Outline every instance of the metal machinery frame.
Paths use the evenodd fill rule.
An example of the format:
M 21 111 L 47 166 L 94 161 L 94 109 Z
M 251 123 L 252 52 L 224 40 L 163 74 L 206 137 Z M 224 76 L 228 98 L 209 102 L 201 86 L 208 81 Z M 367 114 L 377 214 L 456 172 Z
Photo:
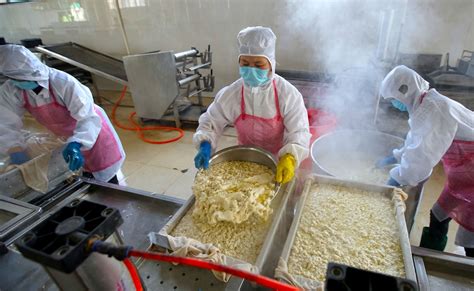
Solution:
M 177 127 L 181 127 L 182 122 L 197 122 L 198 118 L 205 110 L 202 99 L 202 91 L 213 92 L 214 84 L 214 78 L 212 68 L 212 55 L 209 45 L 206 51 L 200 52 L 194 48 L 190 50 L 178 53 L 167 51 L 145 54 L 133 55 L 124 57 L 124 63 L 128 78 L 128 82 L 132 95 L 138 116 L 144 120 L 149 119 L 154 120 L 158 119 L 175 122 Z M 190 99 L 197 95 L 197 102 Z M 202 74 L 202 70 L 206 70 L 206 75 Z
M 144 120 L 157 120 L 174 121 L 177 127 L 181 127 L 182 122 L 197 122 L 199 116 L 205 109 L 202 100 L 202 92 L 209 92 L 214 90 L 214 79 L 212 67 L 212 53 L 209 46 L 203 53 L 194 48 L 187 51 L 175 53 L 171 51 L 155 52 L 126 56 L 123 61 L 72 42 L 36 47 L 37 51 L 87 71 L 95 75 L 99 76 L 130 88 L 137 111 L 137 115 Z M 192 96 L 197 96 L 197 102 L 190 102 Z M 205 75 L 202 70 L 208 70 Z

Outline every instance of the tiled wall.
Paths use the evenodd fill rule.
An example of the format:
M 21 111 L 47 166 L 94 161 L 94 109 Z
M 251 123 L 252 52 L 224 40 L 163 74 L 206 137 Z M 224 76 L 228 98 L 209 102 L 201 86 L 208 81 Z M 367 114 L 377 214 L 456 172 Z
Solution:
M 405 52 L 444 53 L 449 51 L 457 57 L 463 49 L 474 49 L 473 0 L 379 0 L 186 0 L 120 0 L 125 25 L 132 54 L 156 50 L 185 50 L 192 46 L 203 49 L 210 43 L 214 52 L 214 66 L 218 89 L 237 78 L 236 57 L 236 35 L 241 28 L 252 25 L 272 26 L 278 37 L 277 50 L 277 59 L 279 68 L 312 71 L 339 71 L 366 61 L 373 57 L 378 41 L 380 12 L 394 8 L 392 37 L 389 47 L 389 52 L 394 50 L 396 37 L 401 27 L 404 3 L 408 2 L 406 17 L 402 32 L 401 50 Z M 12 43 L 24 38 L 41 37 L 45 43 L 72 41 L 102 52 L 117 56 L 124 55 L 126 51 L 121 34 L 114 0 L 44 0 L 31 3 L 0 6 L 0 35 Z

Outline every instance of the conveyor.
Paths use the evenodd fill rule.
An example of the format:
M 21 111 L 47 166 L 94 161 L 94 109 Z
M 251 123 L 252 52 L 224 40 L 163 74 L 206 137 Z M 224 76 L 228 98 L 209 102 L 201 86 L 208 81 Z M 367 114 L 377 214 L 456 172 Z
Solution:
M 55 58 L 88 71 L 99 76 L 123 85 L 128 85 L 128 81 L 124 66 L 123 61 L 72 42 L 46 46 L 40 46 L 35 48 L 40 52 Z

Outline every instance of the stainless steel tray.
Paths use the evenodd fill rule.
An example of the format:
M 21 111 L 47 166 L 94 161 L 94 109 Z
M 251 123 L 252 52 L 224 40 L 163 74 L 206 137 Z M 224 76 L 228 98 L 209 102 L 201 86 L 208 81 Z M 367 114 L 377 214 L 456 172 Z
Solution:
M 439 290 L 474 290 L 474 259 L 472 258 L 427 249 L 418 247 L 412 247 L 413 256 L 419 288 L 420 291 Z
M 258 257 L 254 265 L 261 271 L 269 255 L 269 251 L 274 237 L 286 208 L 290 194 L 293 190 L 295 182 L 293 181 L 286 186 L 280 188 L 281 193 L 272 201 L 272 208 L 274 209 L 274 213 L 272 217 L 272 221 Z M 160 231 L 156 237 L 156 244 L 161 247 L 168 249 L 170 249 L 167 237 L 165 235 L 171 234 L 175 227 L 179 224 L 181 220 L 195 203 L 195 197 L 193 194 L 187 201 Z
M 4 196 L 0 195 L 0 241 L 1 241 L 8 245 L 16 238 L 16 234 L 21 231 L 21 228 L 38 218 L 42 210 L 41 208 L 21 201 Z
M 270 225 L 263 244 L 254 266 L 257 267 L 260 273 L 268 276 L 272 275 L 275 265 L 276 258 L 272 252 L 274 249 L 274 238 L 283 232 L 288 221 L 288 215 L 287 206 L 291 195 L 294 191 L 296 183 L 294 179 L 284 186 L 277 185 L 276 191 L 277 191 L 271 204 L 274 211 Z M 250 161 L 265 165 L 275 171 L 277 162 L 271 154 L 259 148 L 239 146 L 234 146 L 222 150 L 213 155 L 210 161 L 210 165 L 226 161 Z M 195 197 L 193 194 L 188 200 L 158 233 L 150 234 L 152 242 L 151 250 L 156 250 L 162 248 L 170 250 L 170 246 L 166 236 L 172 233 L 173 229 L 179 224 L 182 219 L 195 203 Z M 218 284 L 226 290 L 239 290 L 244 282 L 241 278 L 232 277 L 226 284 Z M 187 268 L 188 272 L 191 272 L 197 276 L 202 276 L 199 270 L 191 269 Z M 186 287 L 191 289 L 194 285 L 187 284 Z M 211 272 L 206 273 L 212 277 Z M 231 258 L 236 261 L 240 261 L 234 258 Z
M 176 212 L 182 207 L 184 200 L 165 195 L 157 194 L 154 195 L 148 192 L 117 185 L 106 183 L 91 179 L 84 179 L 90 186 L 86 194 L 82 198 L 92 202 L 101 203 L 111 207 L 117 208 L 120 212 L 124 221 L 122 225 L 118 227 L 118 231 L 123 238 L 125 244 L 132 245 L 138 249 L 145 249 L 149 246 L 148 233 L 154 229 L 163 227 Z
M 353 181 L 348 181 L 331 177 L 314 174 L 306 180 L 302 194 L 295 208 L 295 217 L 293 220 L 281 257 L 287 264 L 299 225 L 307 196 L 309 195 L 311 186 L 315 183 L 326 184 L 349 187 L 367 191 L 377 192 L 388 197 L 392 198 L 394 187 L 371 184 L 367 184 Z M 396 221 L 397 221 L 400 233 L 400 242 L 403 254 L 406 276 L 407 279 L 412 280 L 416 282 L 416 277 L 408 234 L 404 216 L 404 212 L 401 207 L 397 207 L 396 212 Z

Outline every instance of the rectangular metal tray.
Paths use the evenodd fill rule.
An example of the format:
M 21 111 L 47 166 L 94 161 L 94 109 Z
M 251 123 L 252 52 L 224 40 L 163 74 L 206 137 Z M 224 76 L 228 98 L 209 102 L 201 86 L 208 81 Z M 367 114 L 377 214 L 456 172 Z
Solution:
M 42 210 L 41 208 L 21 201 L 4 196 L 0 195 L 0 212 L 5 213 L 5 220 L 7 221 L 2 221 L 0 225 L 0 241 L 9 244 L 13 239 L 14 235 L 18 233 L 21 227 L 38 218 Z
M 274 210 L 273 218 L 261 249 L 254 266 L 257 267 L 260 272 L 265 274 L 266 262 L 271 259 L 271 251 L 274 237 L 280 229 L 280 224 L 285 221 L 284 217 L 286 214 L 286 208 L 290 197 L 294 190 L 295 184 L 295 180 L 282 187 L 281 186 L 280 191 L 272 202 L 272 207 Z M 171 233 L 175 227 L 179 224 L 181 220 L 194 204 L 195 200 L 194 195 L 187 200 L 187 201 L 170 220 L 159 232 L 155 237 L 155 244 L 158 246 L 169 250 L 170 248 L 166 235 Z M 228 284 L 235 286 L 231 281 L 237 278 L 232 277 Z
M 294 218 L 284 247 L 282 253 L 281 257 L 287 264 L 299 225 L 307 196 L 309 195 L 311 186 L 315 183 L 326 184 L 349 187 L 367 191 L 377 192 L 388 197 L 392 197 L 394 188 L 389 186 L 362 183 L 353 181 L 350 181 L 314 174 L 306 180 L 302 194 L 295 208 L 295 218 Z M 416 277 L 408 234 L 403 210 L 399 206 L 396 210 L 396 221 L 397 221 L 400 233 L 400 242 L 405 266 L 406 278 L 416 282 Z
M 416 247 L 412 247 L 413 258 L 419 287 L 419 291 L 440 290 L 474 290 L 474 259 L 468 257 Z
M 125 244 L 131 245 L 138 249 L 146 249 L 149 245 L 148 233 L 155 229 L 163 227 L 176 212 L 182 207 L 184 200 L 165 195 L 157 194 L 154 195 L 148 192 L 89 179 L 84 179 L 90 186 L 86 195 L 81 198 L 94 202 L 102 204 L 119 209 L 124 222 L 117 230 L 123 238 Z

